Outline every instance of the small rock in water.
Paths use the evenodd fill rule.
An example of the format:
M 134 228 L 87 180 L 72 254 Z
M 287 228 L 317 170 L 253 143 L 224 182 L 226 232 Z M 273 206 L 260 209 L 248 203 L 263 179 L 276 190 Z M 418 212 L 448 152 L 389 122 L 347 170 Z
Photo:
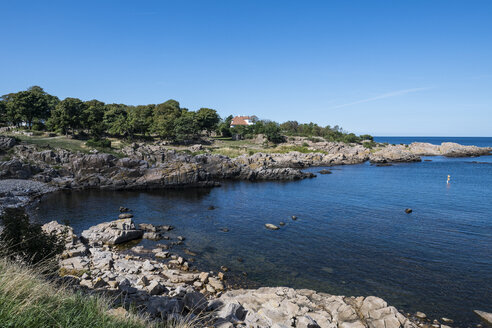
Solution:
M 409 208 L 407 208 L 406 210 L 405 208 L 405 213 L 409 214 L 412 213 L 413 210 Z
M 124 219 L 133 218 L 133 214 L 129 213 L 123 213 L 119 215 L 118 218 L 120 219 Z
M 186 238 L 182 236 L 178 236 L 177 239 L 180 241 L 184 241 L 185 239 Z
M 218 274 L 218 278 L 221 280 L 225 280 L 224 279 L 225 276 L 223 272 L 219 272 Z
M 197 255 L 196 253 L 191 251 L 192 250 L 186 249 L 184 250 L 185 254 L 193 256 L 197 256 Z
M 415 316 L 420 319 L 426 319 L 427 317 L 425 313 L 421 312 L 416 312 Z
M 292 218 L 291 216 L 292 220 L 297 220 L 297 216 L 292 216 Z
M 268 229 L 273 230 L 278 230 L 279 228 L 279 227 L 273 224 L 268 223 L 266 225 L 265 223 L 265 227 Z
M 212 205 L 208 207 L 208 210 L 212 210 L 216 209 L 216 207 Z
M 238 259 L 237 257 L 237 261 L 241 263 L 245 261 L 243 259 L 239 257 Z
M 120 207 L 119 209 L 120 213 L 129 212 L 131 211 L 129 208 L 125 207 Z
M 223 266 L 221 266 L 221 270 L 225 272 L 229 271 L 229 269 L 227 267 Z
M 321 174 L 332 174 L 332 172 L 330 170 L 324 169 L 318 172 Z
M 170 231 L 174 229 L 174 227 L 169 225 L 160 225 L 156 227 L 156 230 L 161 231 Z
M 220 230 L 223 232 L 229 232 L 229 229 L 227 228 L 221 228 Z
M 143 234 L 143 238 L 146 239 L 153 240 L 157 240 L 155 241 L 162 239 L 162 235 L 160 233 L 152 232 L 146 232 Z
M 444 317 L 442 318 L 441 318 L 443 322 L 447 323 L 451 323 L 455 322 L 451 319 Z
M 280 226 L 285 226 L 285 222 L 282 221 L 280 222 L 279 223 Z

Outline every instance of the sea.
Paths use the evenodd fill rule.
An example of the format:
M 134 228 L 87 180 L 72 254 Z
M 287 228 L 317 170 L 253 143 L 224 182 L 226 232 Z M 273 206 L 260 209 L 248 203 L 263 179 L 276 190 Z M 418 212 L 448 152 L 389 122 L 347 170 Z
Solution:
M 347 296 L 374 295 L 382 298 L 402 311 L 412 313 L 420 310 L 432 318 L 446 317 L 455 320 L 455 326 L 468 326 L 480 322 L 472 310 L 492 311 L 492 155 L 472 158 L 424 157 L 422 162 L 396 164 L 383 167 L 365 164 L 328 167 L 333 173 L 295 182 L 224 182 L 221 187 L 209 189 L 187 189 L 152 191 L 102 191 L 58 192 L 45 197 L 31 215 L 38 222 L 58 221 L 71 223 L 77 233 L 95 224 L 117 218 L 119 206 L 132 208 L 137 223 L 169 224 L 176 228 L 169 233 L 172 239 L 179 235 L 186 237 L 185 243 L 171 250 L 186 256 L 185 249 L 196 253 L 193 264 L 202 270 L 219 270 L 222 265 L 231 270 L 226 274 L 248 286 L 282 286 L 313 289 L 320 292 Z M 432 137 L 376 137 L 375 141 L 395 144 L 456 142 L 467 145 L 492 146 L 492 138 Z M 281 229 L 274 231 L 265 228 L 266 222 L 278 225 Z M 316 173 L 324 168 L 310 168 L 306 170 Z M 151 247 L 154 242 L 142 241 L 144 245 Z M 408 208 L 413 209 L 409 215 L 404 210 Z

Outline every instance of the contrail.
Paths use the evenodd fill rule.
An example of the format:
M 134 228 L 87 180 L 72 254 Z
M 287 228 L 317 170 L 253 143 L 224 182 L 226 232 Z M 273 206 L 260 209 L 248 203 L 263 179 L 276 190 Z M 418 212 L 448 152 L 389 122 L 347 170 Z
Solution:
M 432 89 L 433 88 L 415 88 L 411 89 L 407 89 L 395 91 L 383 94 L 373 97 L 353 102 L 339 105 L 330 108 L 330 109 L 334 109 L 346 107 L 358 104 L 365 103 L 382 99 L 403 95 L 420 91 Z

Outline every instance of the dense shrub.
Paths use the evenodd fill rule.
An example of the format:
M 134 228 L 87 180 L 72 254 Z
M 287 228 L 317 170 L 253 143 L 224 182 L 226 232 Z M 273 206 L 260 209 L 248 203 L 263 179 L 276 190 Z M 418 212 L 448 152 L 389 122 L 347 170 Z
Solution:
M 12 260 L 20 260 L 26 263 L 32 264 L 36 264 L 42 261 L 48 261 L 64 251 L 64 242 L 60 235 L 52 234 L 47 234 L 42 230 L 41 225 L 31 223 L 24 210 L 20 208 L 7 208 L 0 218 L 3 228 L 0 234 L 0 256 L 6 257 Z
M 104 148 L 111 148 L 111 141 L 107 139 L 89 139 L 86 143 L 87 147 Z

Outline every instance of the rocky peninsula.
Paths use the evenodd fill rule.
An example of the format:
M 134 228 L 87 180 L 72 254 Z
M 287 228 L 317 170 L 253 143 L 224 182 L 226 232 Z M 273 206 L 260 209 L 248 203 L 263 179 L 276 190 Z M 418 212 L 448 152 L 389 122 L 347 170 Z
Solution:
M 116 190 L 169 188 L 178 187 L 209 187 L 218 185 L 221 180 L 246 180 L 250 181 L 287 180 L 295 180 L 315 177 L 314 174 L 300 171 L 306 167 L 358 164 L 368 161 L 372 163 L 392 163 L 421 161 L 421 156 L 435 156 L 462 157 L 489 155 L 492 149 L 473 146 L 464 146 L 453 143 L 444 143 L 439 146 L 426 143 L 413 143 L 409 145 L 383 145 L 370 149 L 357 144 L 349 144 L 330 142 L 311 142 L 302 138 L 294 138 L 289 145 L 307 144 L 309 152 L 290 151 L 281 153 L 269 152 L 258 152 L 233 158 L 222 155 L 210 153 L 200 145 L 189 147 L 186 152 L 170 148 L 161 143 L 134 143 L 122 149 L 120 157 L 95 151 L 89 154 L 27 144 L 16 144 L 16 139 L 9 137 L 0 137 L 0 152 L 4 153 L 0 162 L 0 179 L 28 179 L 46 183 L 54 188 L 73 189 L 99 188 Z

